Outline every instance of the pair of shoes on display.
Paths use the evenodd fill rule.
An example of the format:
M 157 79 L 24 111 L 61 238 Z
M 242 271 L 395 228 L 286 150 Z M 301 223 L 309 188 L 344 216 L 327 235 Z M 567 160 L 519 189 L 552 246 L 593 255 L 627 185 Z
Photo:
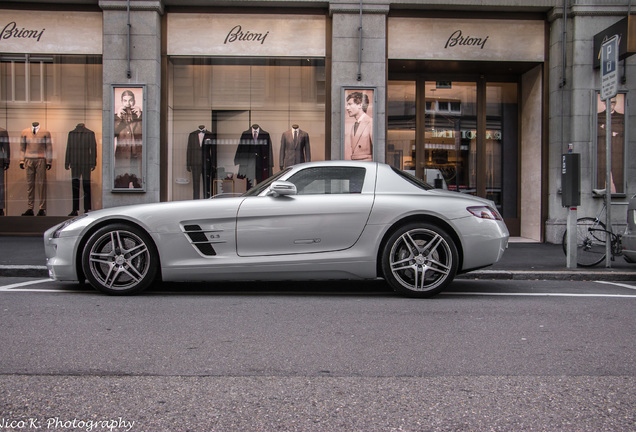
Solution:
M 24 216 L 34 216 L 34 213 L 32 209 L 28 209 L 21 215 Z M 46 216 L 46 211 L 42 209 L 38 211 L 37 216 Z
M 4 216 L 4 209 L 0 209 L 0 216 Z
M 77 210 L 73 210 L 72 212 L 68 214 L 69 217 L 78 216 L 78 212 Z

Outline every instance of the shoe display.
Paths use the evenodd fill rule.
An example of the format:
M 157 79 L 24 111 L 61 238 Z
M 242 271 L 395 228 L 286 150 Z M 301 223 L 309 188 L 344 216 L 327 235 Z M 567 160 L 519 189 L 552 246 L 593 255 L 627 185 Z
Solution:
M 44 210 L 39 210 L 37 214 L 37 216 L 46 216 L 46 211 Z
M 73 210 L 72 212 L 67 215 L 69 216 L 78 216 L 78 212 L 77 210 Z
M 34 216 L 34 213 L 32 209 L 28 209 L 21 215 L 24 216 Z

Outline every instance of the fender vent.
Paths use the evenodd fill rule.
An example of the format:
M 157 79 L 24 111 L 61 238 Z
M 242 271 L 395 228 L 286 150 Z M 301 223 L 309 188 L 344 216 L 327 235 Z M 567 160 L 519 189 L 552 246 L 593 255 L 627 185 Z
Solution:
M 184 227 L 185 233 L 194 247 L 198 249 L 203 255 L 210 256 L 214 256 L 217 254 L 211 244 L 211 240 L 208 237 L 205 231 L 198 225 L 185 225 Z

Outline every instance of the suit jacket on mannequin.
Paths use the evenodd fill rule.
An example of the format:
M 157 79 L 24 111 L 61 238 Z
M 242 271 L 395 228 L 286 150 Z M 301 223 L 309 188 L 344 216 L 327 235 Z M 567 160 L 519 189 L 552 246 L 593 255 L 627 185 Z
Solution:
M 76 168 L 88 168 L 92 170 L 96 167 L 97 148 L 95 134 L 92 130 L 86 128 L 84 124 L 79 123 L 76 128 L 68 133 L 68 137 L 65 160 L 65 169 Z
M 258 135 L 255 141 L 253 137 L 253 132 L 254 128 L 250 128 L 242 133 L 234 160 L 234 164 L 239 166 L 239 174 L 244 176 L 249 179 L 253 179 L 260 182 L 270 177 L 273 171 L 273 155 L 271 138 L 268 132 L 258 128 Z
M 311 161 L 309 136 L 308 133 L 298 128 L 294 128 L 283 133 L 281 139 L 281 144 L 279 164 L 281 169 L 297 164 Z M 294 131 L 297 131 L 297 139 L 294 141 Z
M 186 165 L 189 171 L 194 167 L 203 167 L 204 162 L 206 163 L 208 168 L 215 170 L 217 163 L 216 134 L 203 129 L 203 136 L 201 141 L 199 135 L 200 130 L 198 129 L 189 134 L 188 138 L 187 149 Z
M 216 176 L 217 159 L 216 134 L 204 129 L 198 129 L 190 133 L 188 137 L 186 161 L 186 167 L 189 172 L 192 172 L 193 199 L 199 199 L 200 195 L 200 180 L 202 175 L 204 175 L 204 197 L 210 197 L 212 190 L 212 180 Z

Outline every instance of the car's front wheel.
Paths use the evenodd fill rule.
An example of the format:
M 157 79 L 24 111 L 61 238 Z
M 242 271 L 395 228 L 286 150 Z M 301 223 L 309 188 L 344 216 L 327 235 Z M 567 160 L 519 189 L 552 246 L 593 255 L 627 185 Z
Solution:
M 395 231 L 389 238 L 384 247 L 382 255 L 382 269 L 384 277 L 394 290 L 418 297 L 429 297 L 438 293 L 451 283 L 457 272 L 459 259 L 456 246 L 452 238 L 442 229 L 434 225 L 425 223 L 413 223 L 404 226 Z
M 159 265 L 158 255 L 151 239 L 144 231 L 136 227 L 124 224 L 113 224 L 101 228 L 92 235 L 84 247 L 82 257 L 83 272 L 92 286 L 105 293 L 119 295 L 136 293 L 148 287 L 156 277 Z

